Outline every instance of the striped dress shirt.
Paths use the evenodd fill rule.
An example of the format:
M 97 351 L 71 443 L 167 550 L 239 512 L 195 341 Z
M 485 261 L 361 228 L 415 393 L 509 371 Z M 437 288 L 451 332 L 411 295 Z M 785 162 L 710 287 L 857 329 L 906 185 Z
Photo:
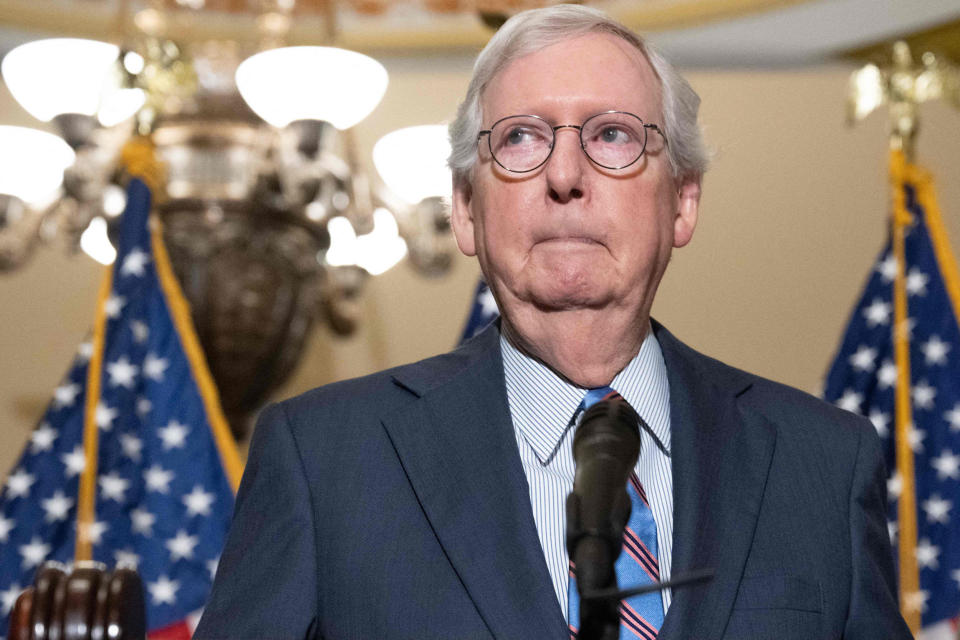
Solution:
M 566 618 L 568 611 L 568 591 L 569 561 L 565 542 L 566 526 L 565 501 L 573 485 L 575 466 L 572 453 L 573 428 L 566 428 L 587 390 L 563 380 L 542 363 L 521 353 L 502 334 L 500 339 L 509 407 L 521 460 L 528 484 L 535 523 L 555 592 Z M 649 329 L 639 352 L 609 385 L 623 396 L 646 422 L 669 451 L 671 447 L 669 389 L 665 365 L 659 344 Z M 657 530 L 660 580 L 669 580 L 671 567 L 673 516 L 672 472 L 669 457 L 662 453 L 647 433 L 641 429 L 641 454 L 635 470 L 647 494 Z M 662 591 L 665 615 L 671 600 L 670 589 Z

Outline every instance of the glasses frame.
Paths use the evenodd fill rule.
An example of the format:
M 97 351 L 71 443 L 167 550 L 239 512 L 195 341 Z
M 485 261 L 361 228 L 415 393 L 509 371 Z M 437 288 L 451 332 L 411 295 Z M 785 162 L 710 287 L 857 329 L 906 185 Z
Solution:
M 638 116 L 630 112 L 618 110 L 608 110 L 593 115 L 584 120 L 581 125 L 566 124 L 556 125 L 551 125 L 543 117 L 533 114 L 519 114 L 507 116 L 496 121 L 489 128 L 479 131 L 477 138 L 477 144 L 483 135 L 487 136 L 488 149 L 494 162 L 503 169 L 512 173 L 528 173 L 538 169 L 547 163 L 552 155 L 556 142 L 556 132 L 560 129 L 569 128 L 577 130 L 581 149 L 586 157 L 594 164 L 607 170 L 618 170 L 630 167 L 643 157 L 647 144 L 646 130 L 651 129 L 660 135 L 668 145 L 668 140 L 660 126 L 654 123 L 646 123 Z M 633 117 L 640 122 L 645 134 L 641 150 L 637 157 L 631 162 L 621 166 L 608 166 L 596 161 L 587 151 L 582 136 L 584 126 L 592 119 L 608 114 L 621 114 Z M 493 129 L 500 123 L 509 119 L 522 117 L 534 118 L 543 122 L 552 132 L 552 140 L 548 154 L 540 163 L 530 169 L 518 170 L 508 168 L 498 160 L 492 148 L 491 135 Z

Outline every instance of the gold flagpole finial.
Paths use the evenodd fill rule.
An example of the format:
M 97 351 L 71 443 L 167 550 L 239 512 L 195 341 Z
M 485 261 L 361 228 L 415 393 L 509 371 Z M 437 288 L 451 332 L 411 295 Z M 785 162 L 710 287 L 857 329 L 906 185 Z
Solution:
M 847 104 L 847 122 L 852 126 L 884 104 L 889 105 L 890 123 L 890 144 L 892 149 L 903 153 L 908 163 L 913 163 L 916 135 L 919 125 L 918 106 L 926 101 L 944 98 L 960 109 L 960 69 L 946 62 L 931 52 L 926 52 L 921 55 L 919 63 L 915 61 L 909 46 L 905 41 L 897 41 L 892 46 L 890 61 L 884 65 L 868 64 L 853 73 L 850 80 Z

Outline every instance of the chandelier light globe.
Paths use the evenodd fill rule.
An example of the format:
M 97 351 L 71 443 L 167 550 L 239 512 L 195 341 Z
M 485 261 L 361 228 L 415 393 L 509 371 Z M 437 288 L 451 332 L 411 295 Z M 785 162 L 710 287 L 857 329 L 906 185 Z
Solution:
M 246 59 L 238 66 L 235 78 L 240 94 L 254 112 L 271 125 L 281 128 L 297 120 L 318 120 L 328 122 L 338 129 L 345 130 L 363 120 L 378 105 L 386 90 L 388 79 L 387 70 L 374 59 L 356 52 L 338 48 L 314 46 L 298 46 L 273 49 L 258 53 Z
M 0 193 L 15 196 L 27 204 L 37 207 L 50 202 L 62 184 L 64 171 L 74 162 L 75 153 L 62 139 L 53 134 L 30 128 L 11 126 L 0 126 Z
M 0 72 L 12 95 L 22 107 L 37 119 L 46 122 L 61 114 L 97 115 L 104 103 L 104 98 L 118 91 L 115 67 L 119 51 L 117 46 L 100 41 L 70 38 L 56 38 L 32 41 L 14 48 L 3 59 Z M 111 113 L 108 119 L 112 122 L 118 122 L 131 116 L 139 109 L 143 102 L 141 93 L 141 99 L 125 100 L 124 113 Z
M 391 191 L 409 204 L 415 204 L 429 197 L 450 197 L 452 193 L 452 176 L 446 162 L 451 150 L 446 126 L 437 124 L 416 126 L 399 129 L 385 135 L 373 147 L 373 161 L 380 176 Z

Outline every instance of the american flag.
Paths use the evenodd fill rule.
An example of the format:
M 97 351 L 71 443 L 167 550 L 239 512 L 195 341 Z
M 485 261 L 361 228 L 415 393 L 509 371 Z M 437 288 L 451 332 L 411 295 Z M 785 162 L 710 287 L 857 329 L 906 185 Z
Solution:
M 133 179 L 128 190 L 128 205 L 123 217 L 117 258 L 102 294 L 93 341 L 82 344 L 70 370 L 54 392 L 52 400 L 0 492 L 0 636 L 6 633 L 9 614 L 19 592 L 31 583 L 37 568 L 47 559 L 69 564 L 74 560 L 78 525 L 84 518 L 77 490 L 85 470 L 95 459 L 95 506 L 84 529 L 92 546 L 92 559 L 109 565 L 136 566 L 144 582 L 150 638 L 190 638 L 190 621 L 206 601 L 232 511 L 239 462 L 189 321 L 189 315 L 159 240 L 160 230 L 147 228 L 152 193 L 143 180 Z M 94 457 L 84 445 L 84 418 L 90 384 L 101 387 L 95 403 L 89 403 L 90 432 L 98 434 Z M 100 370 L 99 383 L 88 374 Z
M 459 343 L 463 342 L 477 334 L 499 316 L 498 308 L 493 295 L 486 283 L 482 279 L 478 281 L 468 318 L 460 338 Z
M 960 610 L 960 389 L 960 275 L 946 239 L 929 175 L 895 153 L 891 159 L 894 211 L 892 232 L 868 279 L 864 292 L 854 310 L 841 345 L 826 380 L 824 398 L 843 408 L 870 418 L 885 445 L 888 479 L 889 529 L 900 571 L 902 610 L 906 619 L 922 626 L 922 637 L 956 638 L 956 619 Z M 903 335 L 909 356 L 909 379 L 906 366 L 899 370 L 895 349 L 895 306 L 894 283 L 898 276 L 896 228 L 898 218 L 904 221 L 902 278 L 905 304 Z M 897 460 L 898 424 L 895 399 L 899 373 L 903 371 L 904 399 L 909 398 L 910 411 L 898 430 L 904 441 L 900 465 Z M 916 509 L 906 509 L 907 524 L 898 515 L 899 502 L 909 505 L 907 493 L 912 486 Z M 903 472 L 910 469 L 902 460 L 913 456 L 912 480 Z M 912 571 L 914 588 L 905 588 L 905 575 Z

